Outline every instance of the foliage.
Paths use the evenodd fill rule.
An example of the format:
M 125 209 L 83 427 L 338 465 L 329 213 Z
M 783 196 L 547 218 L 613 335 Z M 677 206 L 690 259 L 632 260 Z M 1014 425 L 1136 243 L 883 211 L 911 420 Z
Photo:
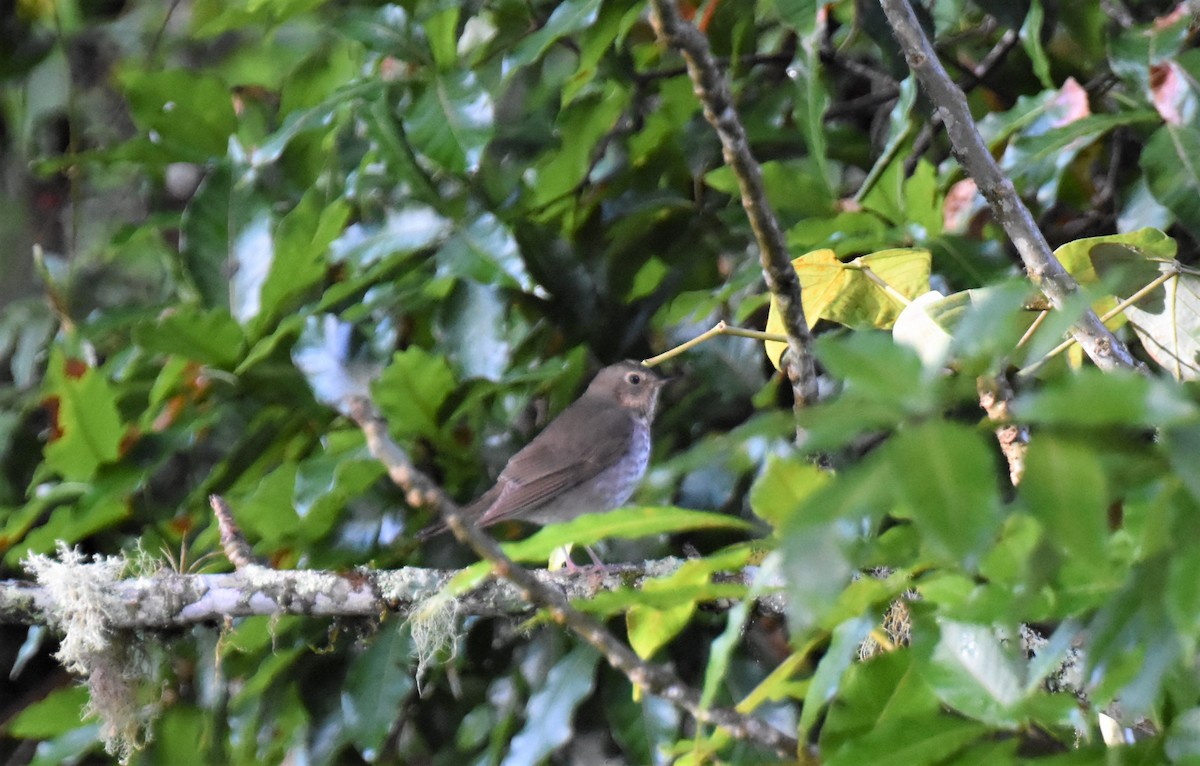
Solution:
M 721 336 L 681 355 L 638 503 L 722 511 L 754 525 L 672 513 L 676 527 L 626 517 L 632 530 L 674 532 L 609 543 L 610 561 L 699 551 L 670 579 L 586 603 L 654 661 L 668 661 L 710 701 L 756 712 L 815 746 L 822 763 L 1186 762 L 1200 751 L 1200 554 L 1195 549 L 1200 500 L 1195 243 L 1200 234 L 1198 59 L 1190 14 L 1165 3 L 931 2 L 925 19 L 967 91 L 985 139 L 1086 291 L 1079 305 L 1048 316 L 1024 343 L 1039 303 L 970 181 L 964 178 L 874 3 L 710 2 L 694 16 L 722 61 L 799 269 L 830 396 L 799 417 L 806 439 L 794 446 L 778 379 L 758 342 Z M 397 440 L 456 498 L 473 498 L 508 455 L 573 398 L 596 364 L 667 349 L 722 320 L 761 328 L 771 311 L 733 180 L 677 56 L 657 41 L 643 5 L 632 0 L 325 2 L 64 3 L 17 3 L 0 54 L 6 284 L 0 286 L 0 571 L 23 578 L 22 561 L 64 542 L 94 552 L 218 547 L 206 495 L 225 495 L 257 551 L 277 567 L 465 566 L 470 559 L 450 541 L 418 546 L 411 536 L 430 516 L 407 506 L 327 392 L 370 387 Z M 664 700 L 633 695 L 629 680 L 560 628 L 469 617 L 449 654 L 418 681 L 411 629 L 390 618 L 367 626 L 283 618 L 129 640 L 165 642 L 168 657 L 143 689 L 158 713 L 132 763 L 351 763 L 764 762 L 766 753 L 694 723 Z M 0 626 L 0 751 L 10 763 L 106 763 L 96 724 L 76 716 L 87 695 L 53 669 L 54 638 L 43 629 Z M 1153 367 L 1153 375 L 1100 374 L 1070 352 L 1044 359 L 1085 304 L 1116 312 L 1109 322 Z M 1013 415 L 1034 430 L 1023 481 L 1015 488 L 978 406 L 975 377 L 1022 368 Z M 787 597 L 786 623 L 753 611 L 719 573 L 753 565 Z M 911 639 L 859 660 L 890 604 L 910 590 Z M 1103 709 L 1151 735 L 1128 747 L 1106 747 L 1095 714 Z M 312 367 L 330 345 L 349 349 L 349 375 Z M 604 538 L 603 518 L 576 521 L 570 540 Z M 1023 625 L 1043 638 L 1032 657 L 1017 647 Z

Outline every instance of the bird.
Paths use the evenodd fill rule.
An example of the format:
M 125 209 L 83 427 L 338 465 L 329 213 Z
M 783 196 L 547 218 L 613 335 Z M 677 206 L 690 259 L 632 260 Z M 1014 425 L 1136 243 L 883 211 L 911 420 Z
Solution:
M 626 360 L 600 369 L 583 394 L 548 424 L 542 432 L 509 459 L 493 486 L 460 512 L 464 520 L 480 529 L 510 519 L 542 525 L 573 519 L 583 514 L 607 512 L 625 504 L 636 488 L 648 465 L 651 448 L 651 429 L 661 389 L 669 381 L 638 361 Z M 447 531 L 445 522 L 437 522 L 418 532 L 417 539 L 423 541 Z

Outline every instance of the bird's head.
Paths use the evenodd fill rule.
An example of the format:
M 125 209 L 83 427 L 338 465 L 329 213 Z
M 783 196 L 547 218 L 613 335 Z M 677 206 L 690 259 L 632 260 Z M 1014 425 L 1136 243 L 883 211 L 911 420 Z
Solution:
M 653 419 L 660 390 L 669 379 L 661 376 L 651 369 L 636 361 L 626 360 L 602 369 L 593 380 L 587 390 L 587 395 L 600 396 L 613 399 L 622 405 L 649 420 Z

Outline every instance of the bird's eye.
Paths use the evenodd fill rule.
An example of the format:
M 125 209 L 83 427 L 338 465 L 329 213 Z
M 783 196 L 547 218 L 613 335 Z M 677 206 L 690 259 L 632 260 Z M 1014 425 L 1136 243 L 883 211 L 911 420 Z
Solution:
M 642 379 L 639 373 L 633 372 L 627 375 L 627 381 L 632 384 L 635 385 L 639 385 Z

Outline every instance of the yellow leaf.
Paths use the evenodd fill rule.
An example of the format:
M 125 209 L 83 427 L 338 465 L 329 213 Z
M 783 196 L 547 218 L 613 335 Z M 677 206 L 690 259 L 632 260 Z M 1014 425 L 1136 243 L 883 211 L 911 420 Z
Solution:
M 858 328 L 890 328 L 904 307 L 903 303 L 877 282 L 884 283 L 901 296 L 911 299 L 928 291 L 931 256 L 927 250 L 898 248 L 876 252 L 847 262 L 841 261 L 832 249 L 815 250 L 791 261 L 800 279 L 806 321 L 811 328 L 820 319 Z M 764 341 L 764 348 L 777 370 L 787 344 L 776 341 Z M 785 329 L 776 304 L 773 298 L 766 326 L 767 332 L 784 333 Z M 863 267 L 869 268 L 879 282 L 867 275 Z

